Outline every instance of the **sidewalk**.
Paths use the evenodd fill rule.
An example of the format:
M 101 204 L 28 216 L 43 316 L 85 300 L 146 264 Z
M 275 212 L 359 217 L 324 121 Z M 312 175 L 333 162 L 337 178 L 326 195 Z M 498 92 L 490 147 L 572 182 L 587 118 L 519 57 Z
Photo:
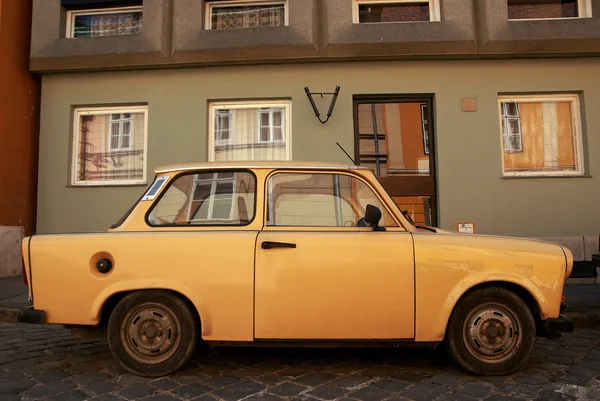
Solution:
M 600 327 L 600 284 L 565 284 L 564 292 L 567 302 L 567 309 L 564 314 L 574 320 L 575 327 Z M 21 276 L 0 279 L 0 307 L 22 308 L 26 308 L 28 304 L 27 288 L 24 284 Z

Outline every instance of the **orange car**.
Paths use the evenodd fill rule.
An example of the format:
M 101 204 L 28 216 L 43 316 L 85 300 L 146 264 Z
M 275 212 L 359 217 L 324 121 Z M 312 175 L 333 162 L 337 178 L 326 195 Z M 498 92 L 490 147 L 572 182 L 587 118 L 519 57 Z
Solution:
M 452 233 L 430 227 L 415 227 L 399 210 L 370 169 L 353 166 L 293 162 L 205 163 L 158 168 L 154 182 L 124 217 L 105 233 L 36 235 L 23 240 L 24 267 L 32 309 L 0 313 L 5 321 L 62 324 L 77 331 L 106 333 L 111 351 L 126 369 L 138 375 L 161 376 L 176 371 L 192 356 L 200 340 L 215 346 L 277 344 L 288 346 L 326 341 L 333 344 L 436 345 L 443 342 L 456 362 L 463 368 L 475 374 L 505 374 L 520 368 L 533 350 L 536 335 L 552 336 L 559 331 L 573 331 L 572 322 L 560 315 L 563 284 L 574 266 L 571 252 L 562 246 L 534 240 Z

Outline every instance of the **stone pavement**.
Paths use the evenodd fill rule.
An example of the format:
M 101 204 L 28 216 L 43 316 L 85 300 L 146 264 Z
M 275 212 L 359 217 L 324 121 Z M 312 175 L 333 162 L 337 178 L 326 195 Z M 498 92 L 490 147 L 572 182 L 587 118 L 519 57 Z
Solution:
M 555 341 L 539 338 L 531 359 L 523 371 L 507 377 L 473 377 L 459 371 L 444 353 L 425 349 L 303 349 L 225 348 L 201 352 L 180 372 L 169 377 L 154 379 L 137 377 L 126 372 L 113 358 L 104 339 L 73 339 L 67 329 L 52 325 L 0 324 L 0 401 L 45 399 L 50 400 L 146 400 L 150 401 L 189 400 L 307 400 L 476 400 L 499 401 L 534 400 L 600 400 L 600 329 L 579 328 Z M 23 301 L 22 293 L 2 289 L 6 283 L 0 283 L 0 305 L 19 306 Z M 24 288 L 20 278 L 9 283 L 16 288 Z

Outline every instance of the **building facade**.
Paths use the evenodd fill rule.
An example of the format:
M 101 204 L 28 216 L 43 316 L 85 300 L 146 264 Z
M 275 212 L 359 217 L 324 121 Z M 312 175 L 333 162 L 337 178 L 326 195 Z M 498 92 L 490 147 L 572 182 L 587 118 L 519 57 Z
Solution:
M 39 90 L 40 83 L 38 77 L 28 70 L 32 7 L 31 2 L 16 0 L 0 0 L 0 278 L 18 275 L 21 271 L 21 259 L 20 244 L 24 235 L 35 233 L 36 219 L 37 160 L 38 138 Z
M 416 221 L 455 231 L 460 227 L 473 227 L 476 233 L 548 238 L 571 247 L 577 260 L 588 260 L 598 249 L 600 218 L 594 207 L 600 192 L 600 116 L 594 111 L 600 108 L 600 0 L 393 0 L 270 0 L 266 1 L 210 0 L 34 0 L 30 69 L 42 75 L 42 90 L 38 214 L 38 232 L 68 232 L 104 230 L 118 219 L 152 181 L 154 167 L 174 163 L 212 160 L 313 160 L 370 165 L 399 206 Z

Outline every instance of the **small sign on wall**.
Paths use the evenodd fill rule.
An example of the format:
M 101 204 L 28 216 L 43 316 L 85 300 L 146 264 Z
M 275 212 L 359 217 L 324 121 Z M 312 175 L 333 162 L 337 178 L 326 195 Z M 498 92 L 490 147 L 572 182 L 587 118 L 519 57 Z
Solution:
M 461 222 L 457 224 L 459 234 L 460 233 L 468 233 L 473 234 L 475 231 L 473 222 Z

